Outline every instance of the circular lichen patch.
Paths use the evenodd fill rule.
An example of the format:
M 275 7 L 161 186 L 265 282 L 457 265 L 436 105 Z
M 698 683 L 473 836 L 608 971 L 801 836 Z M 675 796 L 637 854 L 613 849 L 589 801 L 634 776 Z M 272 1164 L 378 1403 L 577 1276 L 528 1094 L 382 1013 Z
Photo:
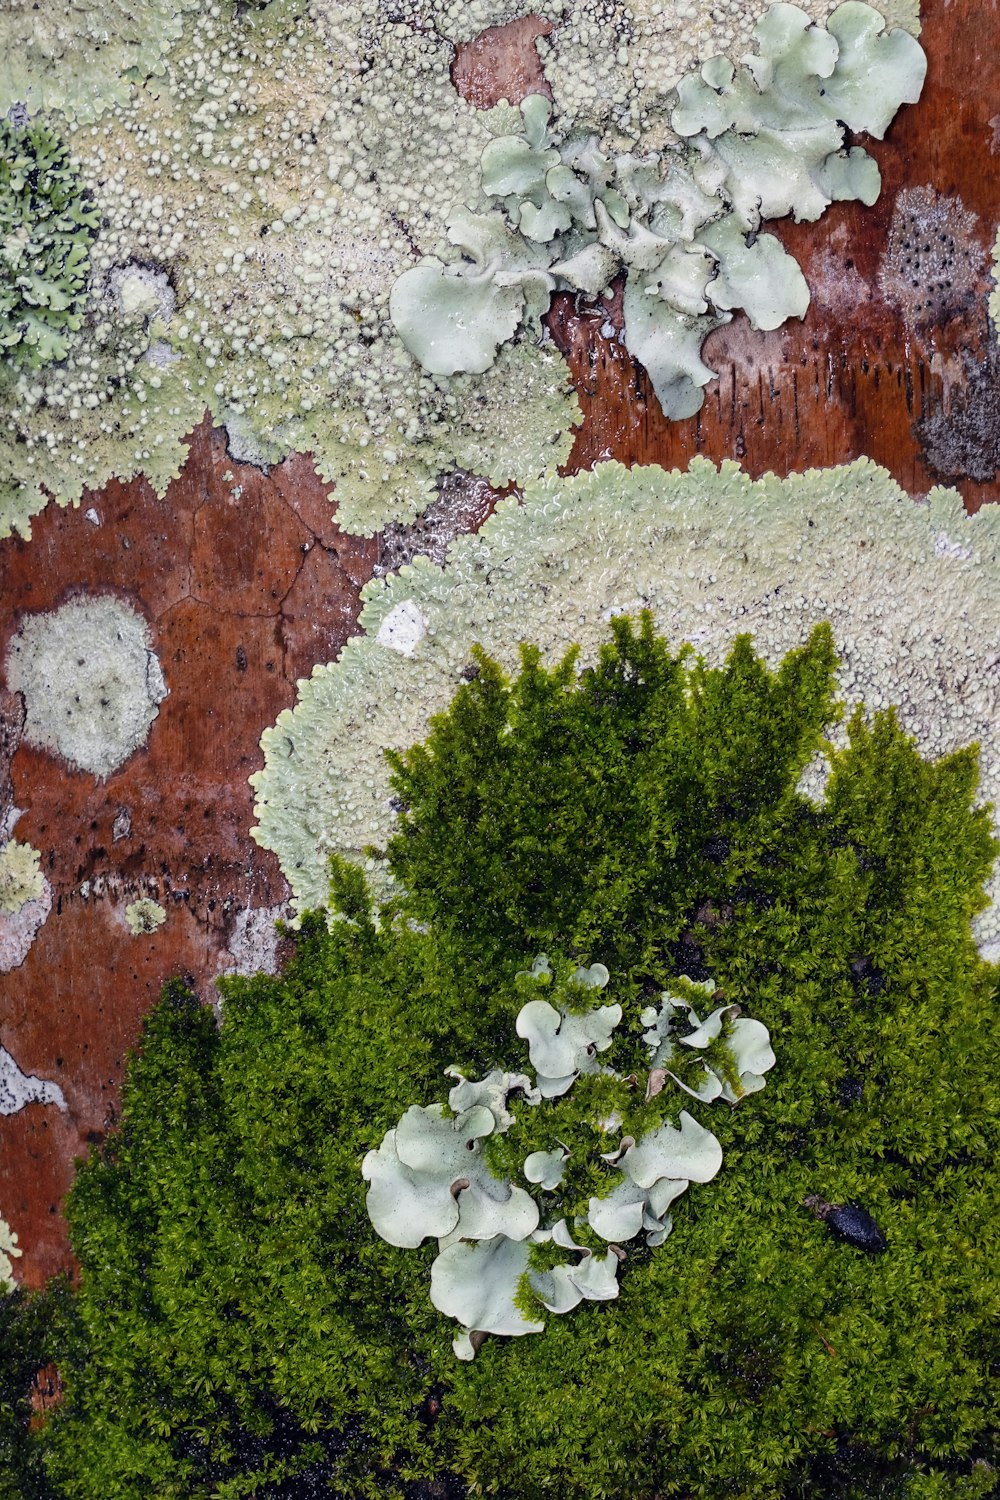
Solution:
M 110 595 L 77 597 L 54 611 L 25 616 L 7 651 L 6 670 L 9 688 L 24 694 L 26 712 L 24 741 L 59 755 L 72 766 L 106 779 L 145 741 L 159 704 L 168 692 L 144 619 L 128 604 Z

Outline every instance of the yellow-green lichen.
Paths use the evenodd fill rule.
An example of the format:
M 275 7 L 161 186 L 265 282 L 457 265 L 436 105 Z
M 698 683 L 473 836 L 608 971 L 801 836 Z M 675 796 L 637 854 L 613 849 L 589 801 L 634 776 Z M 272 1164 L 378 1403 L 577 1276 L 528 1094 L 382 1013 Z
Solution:
M 39 852 L 27 844 L 9 840 L 0 846 L 0 914 L 13 914 L 30 901 L 40 901 L 44 894 L 45 882 L 39 866 L 40 857 Z
M 18 1237 L 4 1220 L 0 1217 L 0 1294 L 12 1291 L 16 1285 L 13 1275 L 12 1259 L 20 1257 L 24 1252 L 18 1245 Z
M 166 922 L 166 911 L 160 904 L 150 898 L 143 897 L 129 904 L 125 910 L 125 919 L 132 936 L 139 936 L 153 933 Z

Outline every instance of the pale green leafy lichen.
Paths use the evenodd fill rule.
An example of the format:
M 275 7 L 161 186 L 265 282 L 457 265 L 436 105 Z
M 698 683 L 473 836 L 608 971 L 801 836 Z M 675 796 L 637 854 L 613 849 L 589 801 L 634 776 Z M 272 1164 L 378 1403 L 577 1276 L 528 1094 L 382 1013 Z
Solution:
M 650 1067 L 655 1072 L 659 1069 L 692 1096 L 707 1103 L 721 1097 L 733 1104 L 748 1093 L 759 1092 L 765 1081 L 763 1075 L 774 1066 L 775 1058 L 766 1029 L 757 1021 L 740 1015 L 739 1006 L 729 1005 L 718 1007 L 701 1023 L 688 998 L 666 993 L 660 997 L 659 1007 L 646 1007 L 640 1018 L 642 1024 L 650 1028 L 644 1035 L 644 1041 L 651 1052 Z M 702 1053 L 720 1038 L 724 1040 L 733 1071 L 729 1075 L 719 1067 L 713 1054 L 708 1053 L 703 1063 L 701 1077 L 696 1088 L 679 1078 L 670 1068 L 679 1061 L 678 1044 Z M 713 980 L 699 984 L 687 983 L 687 991 L 710 997 L 716 988 Z M 682 1013 L 694 1030 L 685 1036 L 675 1036 L 678 1018 Z M 658 1078 L 655 1085 L 662 1086 L 662 1080 Z
M 184 10 L 192 8 L 196 0 L 47 0 L 43 6 L 28 0 L 5 0 L 0 10 L 0 114 L 21 102 L 33 110 L 56 109 L 82 120 L 94 119 L 111 105 L 127 103 L 133 81 L 140 82 L 161 67 L 164 50 L 181 34 Z
M 584 212 L 569 139 L 590 133 L 621 175 L 630 153 L 671 146 L 677 83 L 690 62 L 707 58 L 710 42 L 737 60 L 747 36 L 746 18 L 727 5 L 667 5 L 661 30 L 682 63 L 675 77 L 637 82 L 649 46 L 641 7 L 573 0 L 546 12 L 558 24 L 543 49 L 555 93 L 554 143 L 537 149 L 561 156 L 546 200 L 535 190 L 521 200 L 515 237 L 559 259 L 519 270 L 515 287 L 499 287 L 493 267 L 486 304 L 509 306 L 495 333 L 509 336 L 511 306 L 525 326 L 488 369 L 477 374 L 430 374 L 406 352 L 389 318 L 391 287 L 423 259 L 455 256 L 447 225 L 454 205 L 469 205 L 469 222 L 498 217 L 480 191 L 480 163 L 490 144 L 500 172 L 515 129 L 510 108 L 479 113 L 458 97 L 451 79 L 454 39 L 506 8 L 421 4 L 397 13 L 375 3 L 239 6 L 232 0 L 185 10 L 166 36 L 153 0 L 141 11 L 143 48 L 128 53 L 119 10 L 101 11 L 121 88 L 92 101 L 107 106 L 96 124 L 69 103 L 66 135 L 102 221 L 92 249 L 84 318 L 61 362 L 31 376 L 0 372 L 0 406 L 15 438 L 0 455 L 0 534 L 23 532 L 48 496 L 75 505 L 84 489 L 143 472 L 161 495 L 180 468 L 187 435 L 207 411 L 231 432 L 234 454 L 270 464 L 292 451 L 309 451 L 334 489 L 340 525 L 363 534 L 415 518 L 432 502 L 440 472 L 460 466 L 501 485 L 526 482 L 566 460 L 578 411 L 563 360 L 531 328 L 557 282 L 592 296 L 619 265 L 630 265 L 630 346 L 646 359 L 674 412 L 693 405 L 708 374 L 697 355 L 708 321 L 743 305 L 761 328 L 804 305 L 804 287 L 776 244 L 747 245 L 722 229 L 693 256 L 661 249 L 655 282 L 638 264 L 621 184 L 601 196 L 611 242 L 572 246 L 565 218 Z M 813 186 L 821 195 L 870 197 L 874 179 L 860 151 L 843 158 L 827 148 Z M 99 17 L 94 7 L 59 0 L 67 58 Z M 137 265 L 170 285 L 171 303 L 128 294 Z M 72 67 L 27 58 L 47 87 L 74 88 Z M 445 288 L 463 299 L 468 326 L 482 323 L 483 287 Z M 702 227 L 722 213 L 713 157 L 699 191 L 716 205 Z M 868 38 L 863 49 L 882 87 L 883 39 Z M 7 22 L 14 36 L 30 12 L 17 0 Z M 808 14 L 823 20 L 830 7 L 816 0 Z M 635 208 L 652 203 L 647 183 Z
M 0 913 L 13 914 L 30 901 L 40 901 L 44 896 L 45 882 L 40 867 L 40 853 L 29 845 L 11 839 L 0 845 Z
M 579 640 L 585 661 L 594 659 L 611 613 L 652 609 L 659 629 L 676 645 L 687 638 L 715 664 L 738 634 L 749 630 L 763 656 L 775 664 L 822 619 L 830 619 L 840 659 L 839 690 L 848 703 L 898 704 L 901 722 L 926 754 L 938 755 L 979 739 L 984 801 L 1000 802 L 1000 692 L 992 642 L 1000 630 L 1000 514 L 991 506 L 968 518 L 956 493 L 936 489 L 925 504 L 914 504 L 885 472 L 866 460 L 834 470 L 752 481 L 731 463 L 720 470 L 697 460 L 688 474 L 607 464 L 572 479 L 545 479 L 527 487 L 523 505 L 503 501 L 478 536 L 458 538 L 443 569 L 421 560 L 364 589 L 363 634 L 347 643 L 338 664 L 318 667 L 299 687 L 299 702 L 264 734 L 265 767 L 254 778 L 258 842 L 277 852 L 299 911 L 325 904 L 328 856 L 337 851 L 359 859 L 367 845 L 384 845 L 394 822 L 383 746 L 403 748 L 424 738 L 430 716 L 448 706 L 477 641 L 509 669 L 516 666 L 518 641 L 536 641 L 553 658 Z M 425 632 L 409 657 L 377 641 L 385 617 L 404 604 L 422 620 Z M 977 936 L 988 952 L 1000 937 L 996 878 L 990 908 L 976 919 Z M 823 768 L 817 763 L 810 785 L 820 794 Z
M 809 290 L 796 262 L 774 237 L 760 233 L 762 221 L 792 213 L 797 220 L 818 218 L 834 198 L 874 202 L 881 187 L 877 164 L 859 147 L 844 148 L 845 128 L 881 137 L 901 103 L 919 98 L 927 63 L 918 42 L 903 30 L 887 31 L 881 14 L 855 0 L 836 8 L 825 31 L 794 5 L 774 3 L 756 27 L 756 51 L 738 66 L 716 57 L 680 81 L 670 122 L 681 143 L 661 155 L 609 154 L 587 129 L 558 132 L 550 126 L 551 105 L 540 93 L 524 100 L 520 133 L 495 137 L 481 153 L 481 187 L 494 212 L 474 213 L 460 204 L 449 217 L 448 236 L 462 258 L 429 256 L 396 280 L 389 310 L 403 343 L 426 370 L 437 375 L 484 372 L 520 325 L 537 328 L 553 293 L 563 289 L 594 296 L 625 267 L 624 343 L 645 367 L 667 417 L 690 417 L 700 406 L 711 371 L 700 359 L 701 343 L 737 309 L 745 310 L 753 328 L 772 329 L 807 310 Z
M 126 906 L 125 919 L 132 936 L 148 935 L 156 930 L 166 922 L 166 911 L 160 904 L 150 898 L 140 898 Z
M 659 1117 L 637 1137 L 626 1136 L 601 1159 L 620 1179 L 601 1197 L 591 1196 L 566 1217 L 567 1203 L 551 1197 L 561 1185 L 570 1149 L 558 1141 L 555 1149 L 528 1152 L 521 1173 L 543 1200 L 493 1172 L 483 1148 L 518 1122 L 506 1102 L 515 1089 L 532 1112 L 539 1112 L 538 1130 L 559 1138 L 560 1102 L 581 1074 L 600 1073 L 617 1087 L 623 1108 L 637 1079 L 597 1062 L 597 1053 L 607 1053 L 624 1012 L 620 1004 L 580 1007 L 580 995 L 606 987 L 609 971 L 601 964 L 554 973 L 544 953 L 521 975 L 525 990 L 553 986 L 558 1006 L 533 997 L 519 1008 L 515 1030 L 526 1042 L 535 1077 L 495 1070 L 479 1084 L 449 1069 L 460 1081 L 449 1093 L 450 1117 L 441 1105 L 411 1106 L 362 1164 L 368 1214 L 377 1233 L 391 1244 L 411 1249 L 436 1236 L 439 1252 L 431 1268 L 431 1302 L 464 1327 L 453 1343 L 459 1359 L 472 1359 L 483 1334 L 518 1336 L 545 1330 L 524 1304 L 525 1292 L 550 1313 L 565 1314 L 584 1301 L 608 1301 L 618 1297 L 618 1246 L 599 1255 L 572 1235 L 588 1229 L 606 1242 L 632 1240 L 644 1230 L 649 1246 L 661 1245 L 673 1228 L 668 1208 L 692 1183 L 708 1184 L 722 1167 L 722 1149 L 716 1137 L 682 1108 L 676 1125 Z M 722 1022 L 737 1006 L 722 1007 L 701 1026 L 692 1010 L 678 1002 L 697 1029 L 681 1040 L 695 1049 L 718 1043 L 734 1076 L 751 1062 L 761 1067 L 752 1087 L 724 1095 L 731 1104 L 764 1086 L 763 1074 L 776 1063 L 766 1027 L 745 1017 L 742 1033 Z M 641 1023 L 655 1021 L 646 1104 L 661 1092 L 666 1078 L 681 1082 L 658 1064 L 668 1057 L 674 998 L 664 994 L 660 1011 L 642 1010 Z M 545 1244 L 581 1257 L 577 1261 L 556 1258 L 542 1268 L 531 1263 L 532 1247 Z M 621 1115 L 593 1123 L 595 1141 L 620 1128 Z M 721 1087 L 712 1094 L 685 1090 L 705 1102 L 723 1095 Z

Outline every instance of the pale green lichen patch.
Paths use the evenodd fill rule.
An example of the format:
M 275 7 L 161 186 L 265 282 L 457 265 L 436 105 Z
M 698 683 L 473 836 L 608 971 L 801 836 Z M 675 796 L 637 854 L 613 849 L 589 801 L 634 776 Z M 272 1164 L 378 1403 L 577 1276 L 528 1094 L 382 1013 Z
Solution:
M 481 188 L 493 212 L 476 214 L 460 203 L 448 218 L 448 235 L 460 256 L 427 256 L 395 282 L 390 302 L 392 320 L 408 350 L 427 371 L 440 376 L 484 372 L 520 325 L 538 329 L 552 294 L 560 289 L 594 296 L 625 268 L 624 343 L 646 369 L 666 417 L 683 418 L 697 411 L 712 373 L 699 354 L 706 335 L 742 308 L 754 329 L 773 329 L 808 309 L 809 290 L 796 262 L 773 236 L 760 233 L 762 221 L 792 213 L 797 220 L 818 218 L 833 199 L 874 203 L 881 187 L 877 164 L 858 146 L 845 149 L 845 129 L 881 137 L 901 103 L 918 99 L 926 70 L 925 54 L 907 31 L 887 31 L 881 14 L 852 0 L 833 11 L 825 31 L 794 5 L 773 4 L 755 28 L 756 51 L 738 65 L 718 56 L 678 82 L 670 120 L 679 144 L 652 155 L 604 151 L 585 117 L 568 133 L 551 122 L 552 105 L 539 93 L 524 99 L 520 131 L 495 137 L 481 153 Z
M 753 482 L 732 463 L 716 469 L 700 460 L 686 473 L 606 465 L 571 479 L 547 479 L 527 487 L 523 505 L 503 501 L 477 537 L 458 538 L 443 569 L 421 560 L 365 588 L 361 636 L 347 643 L 338 664 L 318 667 L 299 687 L 299 703 L 264 734 L 265 766 L 255 777 L 259 843 L 277 852 L 300 911 L 326 903 L 328 855 L 336 851 L 360 858 L 367 845 L 385 845 L 394 820 L 383 747 L 403 748 L 425 738 L 429 718 L 450 703 L 477 641 L 509 668 L 516 666 L 518 641 L 537 641 L 549 658 L 580 641 L 585 662 L 594 659 L 611 615 L 650 607 L 659 629 L 674 645 L 689 639 L 712 663 L 720 661 L 737 633 L 749 631 L 770 663 L 801 643 L 818 620 L 830 620 L 840 658 L 839 687 L 846 701 L 878 708 L 897 703 L 901 721 L 927 754 L 941 754 L 979 739 L 983 800 L 1000 803 L 1000 691 L 991 644 L 1000 627 L 1000 515 L 991 506 L 968 518 L 956 493 L 936 489 L 925 504 L 914 504 L 885 472 L 866 460 L 841 469 Z M 410 656 L 388 648 L 376 639 L 385 617 L 406 602 L 420 613 L 427 631 Z M 993 879 L 990 908 L 977 918 L 976 935 L 989 952 L 1000 940 L 999 884 Z M 823 768 L 816 764 L 810 786 L 819 793 Z
M 760 328 L 801 311 L 807 294 L 795 266 L 766 236 L 751 245 L 725 228 L 727 212 L 746 209 L 732 185 L 745 173 L 705 131 L 683 146 L 670 126 L 681 78 L 714 47 L 738 62 L 747 39 L 746 18 L 725 4 L 628 5 L 580 0 L 543 10 L 557 25 L 543 48 L 556 99 L 552 144 L 529 148 L 517 175 L 508 140 L 518 128 L 509 108 L 479 113 L 458 96 L 450 77 L 455 42 L 508 8 L 427 3 L 391 11 L 375 3 L 242 6 L 226 0 L 207 7 L 100 9 L 107 36 L 100 54 L 122 86 L 80 99 L 71 64 L 100 18 L 93 5 L 61 0 L 26 49 L 22 33 L 33 13 L 19 0 L 0 15 L 0 41 L 39 85 L 30 107 L 61 106 L 60 126 L 99 214 L 81 322 L 60 362 L 29 374 L 0 361 L 0 404 L 15 437 L 0 456 L 0 533 L 27 532 L 45 498 L 77 504 L 85 488 L 144 473 L 161 495 L 184 461 L 186 436 L 208 408 L 243 456 L 264 464 L 307 450 L 334 489 L 340 526 L 363 534 L 412 520 L 432 503 L 440 474 L 460 466 L 499 485 L 527 482 L 565 461 L 579 411 L 564 362 L 534 326 L 556 284 L 592 295 L 620 265 L 630 268 L 630 348 L 647 363 L 670 411 L 692 409 L 709 374 L 697 355 L 704 332 L 742 306 Z M 809 185 L 812 203 L 846 195 L 871 199 L 876 177 L 860 148 L 840 156 L 840 128 L 798 54 L 784 61 L 781 87 L 760 86 L 764 112 L 747 127 L 755 176 Z M 919 50 L 901 31 L 886 39 L 868 8 L 848 4 L 837 59 L 856 54 L 871 76 L 864 98 L 911 98 Z M 405 348 L 390 319 L 390 293 L 406 272 L 434 293 L 438 355 L 424 368 Z M 694 178 L 702 216 L 669 226 L 671 206 L 645 173 L 629 204 L 624 162 L 654 146 L 668 155 L 649 170 Z M 496 220 L 485 240 L 455 242 L 456 209 L 465 207 L 469 225 Z M 650 26 L 678 65 L 667 74 L 646 60 Z M 420 352 L 423 294 L 399 317 Z M 849 63 L 838 61 L 832 76 L 839 111 L 849 104 Z M 548 161 L 545 191 L 527 180 L 533 150 Z M 433 276 L 461 250 L 475 274 Z M 596 200 L 608 217 L 599 234 L 583 223 Z M 636 241 L 649 231 L 659 254 L 646 266 Z M 505 198 L 487 197 L 481 185 L 511 179 Z M 830 6 L 815 0 L 801 19 L 825 20 Z M 603 157 L 622 181 L 594 183 Z M 494 265 L 496 224 L 509 259 Z M 767 136 L 781 141 L 773 159 L 761 146 Z M 28 88 L 7 77 L 12 99 Z
M 93 248 L 86 321 L 62 364 L 29 381 L 0 368 L 0 401 L 21 437 L 0 458 L 0 531 L 25 531 L 50 490 L 61 503 L 77 503 L 85 487 L 143 472 L 161 495 L 184 461 L 184 439 L 208 407 L 247 456 L 270 464 L 292 451 L 311 451 L 323 477 L 336 483 L 339 524 L 362 532 L 413 519 L 432 501 L 439 472 L 473 461 L 494 483 L 522 482 L 567 458 L 577 408 L 565 365 L 552 348 L 525 341 L 485 381 L 440 383 L 422 373 L 402 348 L 387 315 L 393 279 L 441 240 L 451 197 L 471 194 L 490 123 L 457 96 L 450 77 L 452 46 L 437 36 L 370 10 L 318 2 L 309 8 L 212 6 L 190 17 L 164 57 L 163 70 L 146 88 L 129 90 L 94 124 L 72 118 L 66 132 L 102 219 Z M 170 296 L 150 295 L 157 277 Z
M 47 0 L 43 6 L 28 0 L 6 0 L 0 13 L 0 113 L 21 102 L 33 109 L 60 109 L 79 118 L 92 119 L 113 103 L 127 102 L 133 81 L 140 81 L 160 68 L 165 48 L 181 34 L 183 11 L 193 8 L 196 0 Z
M 25 712 L 24 741 L 57 754 L 72 766 L 105 779 L 144 743 L 167 690 L 145 620 L 129 605 L 109 594 L 76 597 L 54 611 L 25 615 L 9 644 L 4 665 L 9 689 L 24 694 Z
M 167 914 L 162 906 L 150 898 L 140 898 L 126 906 L 125 919 L 129 929 L 133 936 L 147 935 L 155 931 L 165 923 Z
M 15 914 L 27 903 L 40 901 L 44 895 L 45 881 L 40 869 L 40 853 L 27 844 L 9 840 L 0 846 L 0 914 Z
M 994 267 L 994 288 L 989 297 L 989 310 L 996 327 L 1000 332 L 1000 229 L 998 229 L 993 253 Z

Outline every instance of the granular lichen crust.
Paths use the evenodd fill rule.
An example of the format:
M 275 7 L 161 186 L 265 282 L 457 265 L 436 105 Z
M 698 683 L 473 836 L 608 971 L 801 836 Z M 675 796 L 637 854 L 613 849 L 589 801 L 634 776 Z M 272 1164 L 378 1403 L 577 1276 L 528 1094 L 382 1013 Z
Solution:
M 105 779 L 144 743 L 167 688 L 143 618 L 132 607 L 110 594 L 76 597 L 53 611 L 24 616 L 8 647 L 5 663 L 8 688 L 24 695 L 25 711 L 24 741 L 57 754 L 74 767 Z
M 197 0 L 46 0 L 43 6 L 31 0 L 4 0 L 0 8 L 0 113 L 21 102 L 31 109 L 59 109 L 86 120 L 98 116 L 112 104 L 127 102 L 133 80 L 140 81 L 161 66 L 164 49 L 181 34 L 183 11 L 192 8 Z
M 448 220 L 455 205 L 489 208 L 479 192 L 482 154 L 495 137 L 516 128 L 509 107 L 479 112 L 458 95 L 451 78 L 455 41 L 510 12 L 498 5 L 283 3 L 247 6 L 228 0 L 195 9 L 173 8 L 166 28 L 158 0 L 140 9 L 142 49 L 121 53 L 125 9 L 100 9 L 121 88 L 109 92 L 99 118 L 72 93 L 66 64 L 21 58 L 48 90 L 32 96 L 32 110 L 60 104 L 59 124 L 99 214 L 82 317 L 63 361 L 30 375 L 0 360 L 0 409 L 15 438 L 0 455 L 0 535 L 30 532 L 30 519 L 48 500 L 77 504 L 85 488 L 143 473 L 161 495 L 185 459 L 185 438 L 209 409 L 243 454 L 271 464 L 292 451 L 310 451 L 323 478 L 333 483 L 341 529 L 370 535 L 389 523 L 408 524 L 432 502 L 440 473 L 467 468 L 497 484 L 524 483 L 566 461 L 579 411 L 561 355 L 527 325 L 482 374 L 430 374 L 406 350 L 389 319 L 389 291 L 421 259 L 454 255 Z M 557 24 L 544 46 L 560 139 L 588 130 L 618 156 L 671 146 L 677 82 L 710 47 L 738 60 L 748 32 L 745 16 L 703 1 L 663 8 L 573 0 L 541 8 Z M 875 36 L 882 20 L 865 6 L 840 7 L 868 39 L 870 97 L 892 90 L 903 57 L 909 98 L 917 46 L 901 31 Z M 823 201 L 850 193 L 870 198 L 876 181 L 859 150 L 821 173 Z M 99 9 L 58 0 L 66 56 L 85 42 Z M 679 64 L 637 82 L 651 25 Z M 18 0 L 0 15 L 0 35 L 15 52 L 30 11 Z M 708 139 L 701 187 L 711 198 L 717 162 Z M 807 21 L 827 18 L 827 0 L 812 0 L 808 12 L 778 7 Z M 796 146 L 777 173 L 810 174 Z M 725 310 L 740 303 L 729 284 L 719 288 Z M 733 244 L 708 258 L 748 258 Z M 688 344 L 704 331 L 697 319 L 682 331 Z M 51 94 L 62 78 L 67 96 Z
M 714 664 L 738 633 L 747 631 L 771 664 L 803 641 L 818 620 L 830 620 L 841 661 L 839 686 L 845 700 L 877 709 L 897 703 L 903 728 L 931 755 L 980 741 L 983 799 L 1000 803 L 1000 680 L 995 667 L 1000 573 L 1000 515 L 990 506 L 968 519 L 956 494 L 940 489 L 916 506 L 884 471 L 865 459 L 845 468 L 753 482 L 734 465 L 694 461 L 688 474 L 607 464 L 573 479 L 545 479 L 526 488 L 523 505 L 504 500 L 477 536 L 457 539 L 442 570 L 423 559 L 365 587 L 361 637 L 349 641 L 336 665 L 318 667 L 300 686 L 299 703 L 262 737 L 266 766 L 255 777 L 259 843 L 277 852 L 300 911 L 326 903 L 326 861 L 333 851 L 359 856 L 368 844 L 382 845 L 394 825 L 383 747 L 404 747 L 424 738 L 430 716 L 447 706 L 469 665 L 471 646 L 479 642 L 508 668 L 516 663 L 518 641 L 536 641 L 550 657 L 581 641 L 584 663 L 593 658 L 611 614 L 652 609 L 658 629 L 676 644 L 688 639 Z M 421 617 L 426 631 L 408 655 L 377 641 L 387 615 L 405 605 Z M 987 949 L 1000 943 L 999 883 L 993 880 L 990 908 L 977 919 L 977 936 Z

